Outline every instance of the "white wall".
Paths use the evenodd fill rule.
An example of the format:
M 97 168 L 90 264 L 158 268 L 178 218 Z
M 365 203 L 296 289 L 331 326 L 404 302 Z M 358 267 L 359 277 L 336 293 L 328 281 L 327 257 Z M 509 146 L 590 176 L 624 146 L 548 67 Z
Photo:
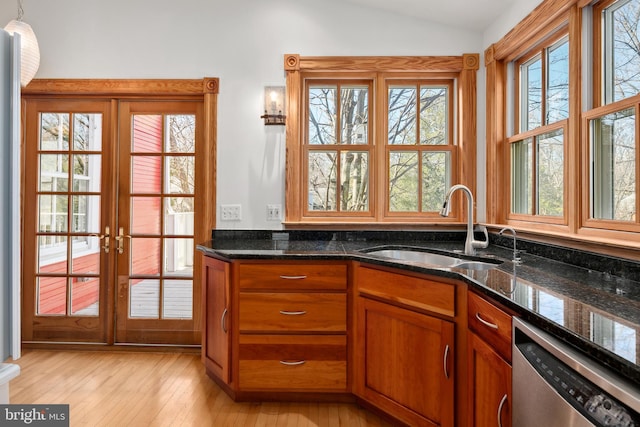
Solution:
M 218 222 L 218 228 L 259 229 L 280 229 L 280 223 L 266 221 L 266 204 L 284 204 L 284 135 L 282 130 L 262 125 L 262 93 L 264 85 L 284 85 L 283 56 L 286 52 L 307 55 L 459 55 L 465 53 L 482 53 L 488 43 L 483 44 L 483 34 L 361 7 L 338 0 L 108 0 L 24 0 L 24 21 L 31 24 L 40 42 L 41 65 L 37 78 L 199 78 L 207 76 L 220 78 L 218 149 L 218 204 L 242 204 L 243 219 L 239 222 Z M 482 151 L 484 146 L 484 71 L 482 65 L 478 81 L 478 143 Z M 16 17 L 16 2 L 0 1 L 0 26 Z M 484 214 L 484 166 L 479 169 L 478 210 L 480 220 Z

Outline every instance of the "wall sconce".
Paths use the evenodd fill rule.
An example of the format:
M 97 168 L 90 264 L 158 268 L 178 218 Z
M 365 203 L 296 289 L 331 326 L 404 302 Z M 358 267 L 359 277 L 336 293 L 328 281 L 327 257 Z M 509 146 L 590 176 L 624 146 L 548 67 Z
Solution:
M 40 53 L 38 43 L 35 35 L 30 25 L 22 21 L 23 11 L 22 0 L 18 0 L 18 14 L 17 18 L 9 22 L 4 29 L 12 35 L 16 33 L 20 34 L 21 44 L 21 68 L 20 72 L 21 86 L 24 87 L 30 82 L 35 75 L 39 67 L 40 59 Z
M 286 115 L 282 114 L 285 109 L 285 86 L 265 86 L 264 101 L 265 102 L 264 109 L 265 113 L 260 117 L 264 119 L 264 125 L 286 125 Z

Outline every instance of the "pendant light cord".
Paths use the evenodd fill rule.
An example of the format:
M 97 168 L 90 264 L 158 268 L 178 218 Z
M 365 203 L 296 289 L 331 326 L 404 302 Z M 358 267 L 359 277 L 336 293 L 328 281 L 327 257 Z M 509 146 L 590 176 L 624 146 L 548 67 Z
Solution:
M 17 19 L 18 21 L 22 21 L 22 18 L 24 14 L 23 8 L 23 4 L 22 0 L 18 0 L 18 14 Z

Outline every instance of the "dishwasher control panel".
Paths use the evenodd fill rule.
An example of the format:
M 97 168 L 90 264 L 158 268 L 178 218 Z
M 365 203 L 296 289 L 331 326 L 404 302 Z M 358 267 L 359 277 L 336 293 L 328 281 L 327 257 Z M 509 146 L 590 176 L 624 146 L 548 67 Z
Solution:
M 640 427 L 640 418 L 637 413 L 624 405 L 587 379 L 563 363 L 535 342 L 524 342 L 515 345 L 534 368 L 545 380 L 554 389 L 569 403 L 585 417 L 597 426 L 616 427 Z

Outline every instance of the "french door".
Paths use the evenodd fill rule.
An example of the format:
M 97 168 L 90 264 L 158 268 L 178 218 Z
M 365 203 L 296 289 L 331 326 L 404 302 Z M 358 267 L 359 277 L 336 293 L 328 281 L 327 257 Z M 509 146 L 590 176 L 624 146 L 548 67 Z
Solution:
M 166 101 L 34 99 L 25 103 L 25 159 L 23 285 L 23 341 L 28 342 L 114 343 L 194 345 L 200 343 L 199 310 L 200 281 L 194 275 L 194 248 L 196 236 L 202 236 L 207 225 L 193 221 L 196 215 L 206 209 L 198 187 L 201 144 L 203 140 L 203 102 L 195 100 Z

